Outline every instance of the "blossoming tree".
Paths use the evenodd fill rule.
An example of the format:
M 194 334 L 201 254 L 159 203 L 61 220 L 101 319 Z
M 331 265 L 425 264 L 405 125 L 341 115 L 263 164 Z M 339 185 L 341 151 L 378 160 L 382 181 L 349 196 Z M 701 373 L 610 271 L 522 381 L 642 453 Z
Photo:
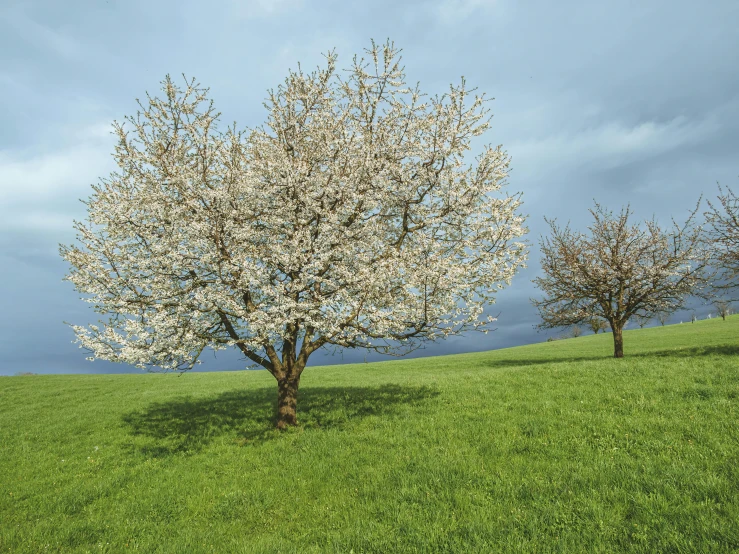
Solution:
M 540 243 L 544 276 L 533 280 L 545 295 L 541 300 L 531 299 L 542 319 L 541 328 L 568 326 L 601 318 L 607 321 L 613 332 L 615 358 L 623 357 L 623 328 L 631 317 L 650 319 L 660 313 L 671 313 L 682 307 L 689 296 L 701 291 L 706 282 L 706 255 L 702 240 L 702 229 L 694 224 L 697 206 L 682 227 L 673 221 L 673 229 L 663 229 L 653 220 L 641 225 L 629 225 L 630 208 L 623 209 L 617 217 L 597 204 L 590 211 L 594 219 L 589 235 L 557 226 L 556 220 L 545 219 L 551 228 L 551 237 L 543 237 Z
M 114 156 L 119 169 L 93 187 L 87 224 L 73 222 L 86 249 L 60 245 L 60 254 L 73 266 L 67 279 L 110 319 L 102 326 L 72 326 L 80 344 L 98 358 L 129 363 L 141 368 L 191 369 L 206 346 L 219 349 L 236 346 L 251 362 L 267 369 L 278 380 L 277 428 L 295 425 L 299 381 L 310 355 L 323 346 L 369 349 L 400 356 L 428 341 L 470 330 L 487 331 L 494 318 L 480 319 L 483 309 L 510 280 L 527 257 L 520 194 L 501 195 L 510 162 L 502 148 L 484 147 L 473 165 L 465 166 L 462 157 L 473 139 L 490 127 L 484 95 L 471 98 L 463 80 L 446 94 L 425 100 L 417 88 L 406 88 L 398 50 L 389 42 L 379 48 L 373 41 L 368 61 L 355 57 L 346 79 L 336 73 L 336 52 L 327 53 L 327 65 L 311 73 L 290 71 L 283 85 L 269 92 L 267 125 L 246 131 L 217 129 L 218 117 L 205 89 L 188 80 L 181 89 L 168 76 L 163 82 L 163 97 L 148 97 L 137 116 L 113 125 L 118 139 Z
M 739 288 L 739 197 L 729 188 L 725 190 L 719 185 L 718 202 L 714 204 L 708 202 L 710 210 L 704 214 L 708 225 L 707 239 L 712 253 L 712 263 L 718 271 L 720 278 L 720 283 L 714 283 L 714 288 L 720 291 L 726 289 Z

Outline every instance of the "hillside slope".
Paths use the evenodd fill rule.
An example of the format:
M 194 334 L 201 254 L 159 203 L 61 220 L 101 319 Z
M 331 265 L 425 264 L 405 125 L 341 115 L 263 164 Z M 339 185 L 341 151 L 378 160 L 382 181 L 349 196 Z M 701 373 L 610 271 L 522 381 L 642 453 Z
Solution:
M 0 552 L 548 552 L 735 552 L 739 547 L 739 446 L 737 431 L 739 392 L 739 315 L 720 319 L 625 332 L 625 359 L 613 360 L 611 335 L 604 334 L 488 352 L 376 363 L 308 368 L 302 380 L 298 408 L 301 427 L 279 435 L 271 428 L 277 386 L 267 372 L 0 377 Z

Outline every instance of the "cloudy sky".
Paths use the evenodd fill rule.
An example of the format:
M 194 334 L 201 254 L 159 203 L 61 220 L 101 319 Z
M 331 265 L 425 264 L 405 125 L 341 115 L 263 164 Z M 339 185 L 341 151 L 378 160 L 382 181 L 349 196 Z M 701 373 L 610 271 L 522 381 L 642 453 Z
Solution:
M 74 333 L 63 321 L 84 325 L 100 318 L 64 278 L 69 269 L 58 253 L 58 244 L 76 242 L 72 219 L 84 220 L 92 184 L 113 170 L 111 123 L 137 111 L 135 99 L 156 92 L 165 74 L 192 76 L 209 88 L 224 122 L 252 128 L 265 121 L 264 97 L 299 61 L 304 68 L 316 67 L 329 49 L 336 48 L 342 68 L 374 38 L 378 43 L 390 38 L 401 48 L 409 84 L 419 80 L 424 93 L 442 93 L 462 77 L 492 98 L 494 118 L 485 142 L 503 145 L 512 157 L 511 192 L 523 191 L 533 247 L 529 265 L 486 313 L 500 314 L 496 332 L 449 338 L 410 355 L 421 356 L 486 350 L 544 340 L 548 335 L 533 330 L 538 318 L 527 300 L 536 293 L 530 281 L 539 272 L 538 236 L 546 231 L 543 215 L 584 228 L 593 199 L 616 211 L 629 202 L 639 218 L 683 219 L 702 193 L 715 198 L 717 181 L 737 189 L 739 136 L 739 73 L 735 62 L 739 46 L 739 4 L 733 0 L 633 2 L 470 0 L 359 2 L 294 0 L 159 1 L 121 0 L 69 1 L 3 0 L 0 14 L 0 280 L 3 296 L 0 324 L 0 374 L 35 373 L 138 372 L 129 365 L 84 360 L 88 354 L 73 343 Z M 201 370 L 236 370 L 246 365 L 236 350 L 203 353 Z M 363 361 L 365 352 L 347 350 L 342 353 L 316 352 L 310 365 Z M 691 317 L 686 311 L 673 316 L 674 322 Z M 367 361 L 386 358 L 367 353 Z

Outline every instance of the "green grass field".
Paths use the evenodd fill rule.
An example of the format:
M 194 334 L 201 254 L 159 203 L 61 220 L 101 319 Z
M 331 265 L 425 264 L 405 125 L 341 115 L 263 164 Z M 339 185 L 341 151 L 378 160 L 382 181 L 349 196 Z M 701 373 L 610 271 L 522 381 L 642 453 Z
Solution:
M 0 552 L 345 552 L 739 552 L 739 315 L 724 321 L 719 319 L 625 332 L 625 359 L 612 360 L 612 336 L 603 334 L 490 352 L 378 363 L 308 368 L 303 376 L 298 407 L 301 427 L 281 434 L 271 429 L 277 384 L 267 372 L 1 377 L 0 382 Z

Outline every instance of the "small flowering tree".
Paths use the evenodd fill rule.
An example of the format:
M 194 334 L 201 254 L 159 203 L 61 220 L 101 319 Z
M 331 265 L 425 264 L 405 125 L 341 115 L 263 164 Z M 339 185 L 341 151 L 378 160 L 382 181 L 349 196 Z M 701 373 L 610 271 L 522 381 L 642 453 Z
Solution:
M 534 283 L 545 293 L 542 300 L 531 299 L 542 319 L 540 329 L 574 325 L 597 318 L 605 319 L 612 329 L 614 342 L 614 357 L 623 358 L 623 328 L 631 317 L 650 318 L 661 312 L 673 312 L 683 306 L 687 297 L 699 291 L 705 283 L 706 254 L 702 246 L 701 228 L 694 225 L 697 206 L 683 226 L 676 224 L 669 230 L 661 229 L 654 220 L 645 222 L 645 226 L 629 225 L 628 219 L 632 212 L 627 206 L 617 217 L 597 204 L 590 211 L 594 219 L 589 235 L 557 226 L 556 221 L 547 219 L 553 234 L 541 240 L 543 277 L 534 278 Z
M 608 327 L 608 322 L 601 318 L 597 317 L 593 317 L 586 321 L 587 324 L 590 328 L 594 334 L 598 334 L 599 330 L 605 332 Z
M 634 318 L 636 322 L 640 329 L 643 329 L 656 314 L 643 315 L 635 314 Z
M 479 320 L 484 308 L 511 279 L 526 258 L 524 217 L 519 213 L 520 195 L 499 195 L 508 173 L 509 158 L 501 148 L 484 147 L 473 165 L 462 164 L 471 140 L 489 128 L 484 97 L 471 96 L 463 81 L 443 96 L 425 100 L 418 89 L 406 89 L 398 51 L 390 42 L 379 49 L 373 42 L 369 62 L 356 58 L 345 80 L 335 72 L 336 53 L 328 53 L 326 67 L 309 74 L 290 71 L 285 83 L 269 93 L 267 125 L 248 131 L 217 131 L 218 115 L 204 90 L 190 80 L 181 89 L 168 76 L 163 82 L 163 98 L 148 98 L 137 117 L 113 125 L 119 141 L 114 152 L 119 170 L 100 183 L 88 203 L 89 224 L 74 222 L 85 248 L 59 246 L 61 255 L 73 266 L 68 279 L 93 302 L 97 312 L 113 314 L 105 326 L 73 327 L 78 342 L 98 358 L 129 363 L 141 368 L 191 369 L 206 346 L 218 349 L 236 346 L 251 362 L 268 370 L 278 382 L 277 428 L 295 425 L 299 380 L 311 354 L 323 346 L 363 348 L 400 356 L 429 341 L 470 330 L 487 331 L 494 318 Z
M 714 288 L 718 290 L 739 288 L 739 198 L 729 187 L 725 190 L 719 185 L 718 203 L 713 204 L 708 200 L 709 210 L 704 214 L 708 225 L 707 239 L 712 255 L 712 263 L 718 269 L 721 283 L 714 283 Z
M 716 314 L 720 317 L 725 321 L 727 316 L 731 314 L 731 302 L 723 299 L 717 299 L 713 301 L 713 304 L 716 309 Z

